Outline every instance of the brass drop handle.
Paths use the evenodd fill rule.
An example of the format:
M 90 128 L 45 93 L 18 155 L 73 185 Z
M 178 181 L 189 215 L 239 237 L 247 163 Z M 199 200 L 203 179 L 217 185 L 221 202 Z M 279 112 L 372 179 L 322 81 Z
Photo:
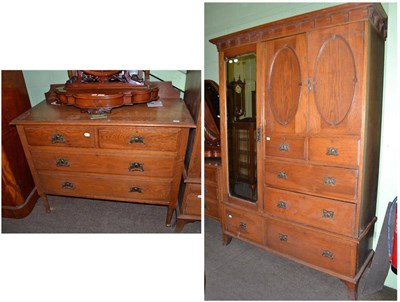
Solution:
M 334 217 L 334 212 L 332 211 L 327 210 L 323 209 L 323 212 L 322 217 L 325 218 L 333 219 Z
M 61 143 L 65 143 L 65 139 L 63 134 L 52 134 L 51 138 L 51 142 L 52 144 Z
M 329 156 L 336 156 L 340 155 L 338 153 L 338 149 L 334 147 L 328 147 L 326 150 L 326 155 Z
M 69 160 L 67 159 L 61 158 L 57 158 L 56 161 L 56 166 L 59 167 L 69 167 L 70 165 Z
M 325 177 L 324 180 L 325 185 L 331 186 L 335 186 L 336 185 L 336 181 L 335 177 Z
M 286 209 L 287 207 L 287 206 L 285 201 L 278 201 L 277 203 L 277 207 L 282 209 Z
M 329 250 L 323 250 L 322 255 L 322 256 L 330 259 L 333 260 L 333 252 Z
M 286 152 L 290 151 L 289 150 L 289 145 L 285 143 L 284 144 L 280 144 L 279 147 L 279 151 Z
M 285 171 L 279 171 L 277 175 L 278 178 L 287 179 L 288 179 L 288 177 Z
M 135 144 L 139 143 L 140 144 L 144 144 L 144 137 L 142 136 L 131 136 L 129 142 L 129 144 Z
M 284 234 L 279 233 L 279 240 L 285 242 L 289 241 L 288 240 L 288 236 Z
M 138 193 L 142 193 L 143 191 L 144 190 L 140 187 L 131 187 L 129 191 L 129 192 Z
M 138 162 L 130 162 L 128 168 L 130 172 L 134 171 L 138 171 L 143 172 L 144 170 L 144 163 Z
M 71 182 L 65 182 L 62 184 L 62 188 L 65 189 L 74 189 L 75 187 L 75 185 Z

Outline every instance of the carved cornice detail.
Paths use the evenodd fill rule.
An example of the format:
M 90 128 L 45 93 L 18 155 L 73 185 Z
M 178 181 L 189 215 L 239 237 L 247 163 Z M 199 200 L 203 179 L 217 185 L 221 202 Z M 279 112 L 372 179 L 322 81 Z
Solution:
M 216 45 L 219 52 L 226 49 L 278 38 L 282 36 L 292 35 L 317 29 L 326 27 L 335 26 L 342 24 L 361 21 L 369 21 L 375 30 L 380 34 L 383 39 L 386 39 L 387 31 L 387 17 L 381 5 L 373 3 L 353 3 L 349 4 L 344 4 L 321 10 L 269 23 L 240 31 L 217 38 L 211 39 L 210 42 Z

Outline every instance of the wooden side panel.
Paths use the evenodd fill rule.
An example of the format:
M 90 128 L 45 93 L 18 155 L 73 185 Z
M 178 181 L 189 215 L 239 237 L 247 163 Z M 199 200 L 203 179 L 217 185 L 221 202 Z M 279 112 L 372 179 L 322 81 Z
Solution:
M 375 215 L 377 195 L 379 168 L 380 144 L 381 136 L 382 108 L 383 80 L 384 52 L 384 42 L 380 36 L 372 29 L 370 24 L 366 22 L 366 26 L 369 27 L 368 34 L 368 56 L 367 60 L 368 72 L 366 87 L 365 122 L 363 149 L 363 165 L 361 175 L 361 182 L 359 222 L 359 230 L 360 234 L 368 225 Z

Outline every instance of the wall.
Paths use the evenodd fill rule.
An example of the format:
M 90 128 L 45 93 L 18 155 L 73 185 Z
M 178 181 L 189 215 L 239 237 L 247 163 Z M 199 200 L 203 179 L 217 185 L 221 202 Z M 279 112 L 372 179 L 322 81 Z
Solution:
M 388 35 L 385 52 L 385 63 L 383 107 L 383 117 L 379 183 L 376 215 L 378 219 L 375 227 L 374 240 L 374 249 L 380 233 L 388 202 L 392 200 L 397 194 L 397 172 L 398 162 L 396 154 L 398 154 L 398 141 L 396 132 L 398 128 L 396 114 L 398 113 L 397 68 L 397 3 L 384 3 L 383 7 L 388 15 Z M 218 56 L 216 47 L 209 42 L 210 39 L 247 28 L 292 16 L 336 5 L 336 3 L 215 3 L 205 3 L 205 67 L 204 78 L 215 80 L 218 84 Z M 384 285 L 397 289 L 397 276 L 390 271 Z
M 27 87 L 30 100 L 32 107 L 45 99 L 44 93 L 49 91 L 50 87 L 50 84 L 61 84 L 65 83 L 68 79 L 68 75 L 66 70 L 25 70 L 23 71 L 25 82 Z

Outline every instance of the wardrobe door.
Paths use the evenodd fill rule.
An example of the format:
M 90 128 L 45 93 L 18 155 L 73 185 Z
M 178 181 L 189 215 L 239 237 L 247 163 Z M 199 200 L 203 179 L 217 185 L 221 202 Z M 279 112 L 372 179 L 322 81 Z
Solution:
M 307 65 L 306 38 L 304 34 L 294 36 L 270 41 L 266 43 L 266 91 L 265 114 L 265 152 L 267 156 L 274 156 L 301 159 L 305 159 L 305 146 L 307 101 Z
M 308 49 L 310 82 L 310 134 L 336 135 L 360 135 L 361 129 L 362 86 L 363 72 L 363 23 L 359 22 L 311 32 L 308 37 Z

